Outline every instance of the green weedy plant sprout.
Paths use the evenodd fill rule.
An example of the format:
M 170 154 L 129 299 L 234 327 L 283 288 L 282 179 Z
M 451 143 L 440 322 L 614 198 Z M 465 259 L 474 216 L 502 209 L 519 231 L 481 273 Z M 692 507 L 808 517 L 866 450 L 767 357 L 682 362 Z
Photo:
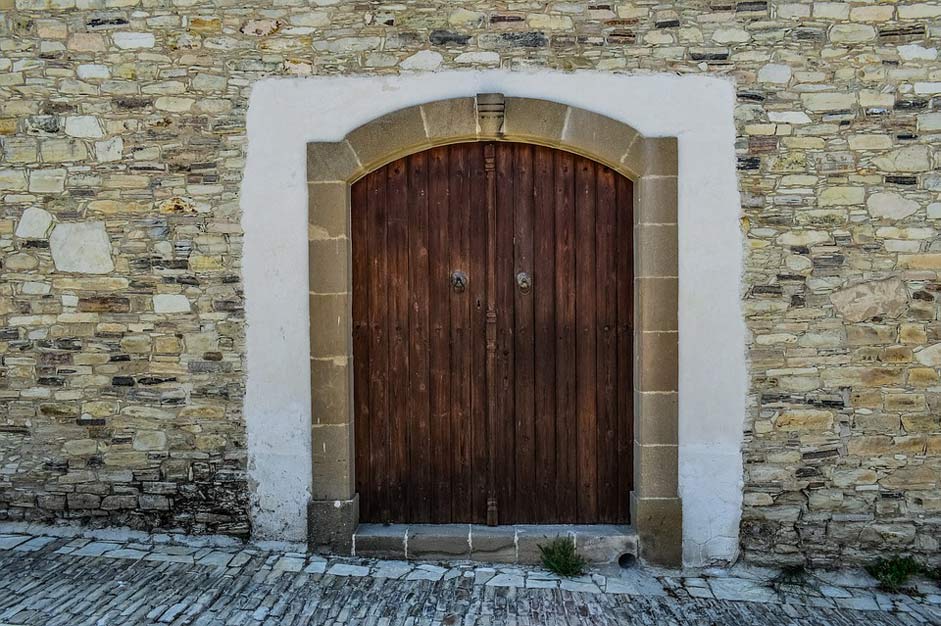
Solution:
M 564 577 L 576 577 L 582 574 L 586 565 L 585 560 L 576 552 L 574 542 L 569 538 L 557 537 L 546 545 L 537 545 L 540 551 L 543 566 L 550 571 Z
M 920 574 L 930 575 L 930 571 L 910 556 L 900 557 L 896 556 L 888 559 L 881 559 L 865 567 L 868 573 L 879 581 L 881 588 L 891 592 L 899 591 L 912 576 Z

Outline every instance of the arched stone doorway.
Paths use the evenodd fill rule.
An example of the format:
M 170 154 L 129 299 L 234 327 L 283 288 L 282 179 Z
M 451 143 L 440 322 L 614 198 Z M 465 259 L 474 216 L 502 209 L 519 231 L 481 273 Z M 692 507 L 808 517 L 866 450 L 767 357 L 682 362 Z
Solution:
M 639 539 L 641 556 L 655 562 L 679 564 L 682 550 L 682 514 L 677 489 L 677 228 L 676 221 L 677 155 L 675 138 L 644 138 L 627 125 L 581 109 L 539 100 L 505 98 L 499 94 L 481 94 L 476 97 L 440 101 L 400 110 L 363 125 L 338 142 L 308 144 L 311 264 L 333 269 L 312 275 L 310 287 L 313 473 L 312 500 L 309 510 L 309 535 L 312 546 L 346 553 L 360 518 L 354 468 L 352 305 L 350 208 L 352 184 L 366 174 L 398 158 L 436 146 L 469 141 L 515 141 L 553 147 L 585 156 L 634 181 L 636 192 L 634 219 L 633 453 L 634 481 L 630 497 L 630 518 Z

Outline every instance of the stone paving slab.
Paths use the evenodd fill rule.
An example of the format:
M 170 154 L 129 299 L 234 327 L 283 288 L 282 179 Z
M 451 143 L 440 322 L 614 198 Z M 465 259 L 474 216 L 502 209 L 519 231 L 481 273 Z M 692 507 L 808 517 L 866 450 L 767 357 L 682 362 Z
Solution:
M 941 590 L 931 581 L 916 581 L 919 596 L 881 593 L 863 572 L 827 572 L 810 576 L 804 585 L 775 583 L 776 571 L 743 567 L 675 572 L 653 568 L 595 568 L 577 579 L 565 579 L 535 567 L 320 557 L 296 551 L 296 546 L 249 546 L 182 545 L 136 537 L 128 541 L 93 541 L 80 537 L 55 537 L 0 533 L 0 625 L 147 624 L 483 624 L 730 624 L 789 624 L 854 625 L 941 624 Z

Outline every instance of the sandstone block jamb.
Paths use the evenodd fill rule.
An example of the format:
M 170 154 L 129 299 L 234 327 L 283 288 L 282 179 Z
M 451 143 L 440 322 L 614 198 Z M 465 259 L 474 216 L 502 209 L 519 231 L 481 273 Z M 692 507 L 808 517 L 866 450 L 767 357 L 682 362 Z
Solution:
M 353 483 L 351 374 L 347 365 L 351 358 L 348 281 L 349 271 L 349 183 L 362 169 L 359 158 L 348 140 L 335 143 L 309 143 L 307 152 L 309 203 L 308 226 L 310 266 L 318 275 L 312 273 L 309 282 L 311 334 L 310 338 L 312 414 L 314 425 L 311 430 L 312 449 L 318 451 L 312 457 L 313 486 L 308 507 L 307 537 L 310 549 L 318 552 L 352 554 L 353 537 L 359 523 L 358 497 Z M 375 137 L 361 137 L 365 150 Z M 332 367 L 339 362 L 345 363 L 342 367 Z
M 57 271 L 93 274 L 105 274 L 114 271 L 111 242 L 103 222 L 80 222 L 78 223 L 60 223 L 54 229 L 49 239 L 51 253 Z

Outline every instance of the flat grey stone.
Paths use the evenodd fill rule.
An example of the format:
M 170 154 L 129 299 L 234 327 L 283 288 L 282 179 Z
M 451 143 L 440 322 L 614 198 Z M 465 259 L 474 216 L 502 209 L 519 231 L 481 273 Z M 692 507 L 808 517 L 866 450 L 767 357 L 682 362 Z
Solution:
M 80 548 L 73 553 L 74 556 L 86 556 L 90 557 L 95 556 L 100 556 L 107 552 L 119 549 L 121 544 L 106 542 L 100 542 L 94 541 Z
M 15 232 L 15 237 L 30 239 L 45 239 L 48 235 L 54 220 L 52 215 L 48 212 L 38 207 L 29 207 L 23 213 L 17 225 Z
M 252 547 L 264 552 L 276 552 L 280 553 L 295 552 L 299 553 L 306 551 L 307 547 L 305 543 L 282 541 L 258 541 L 253 543 Z
M 185 563 L 194 564 L 194 558 L 190 555 L 186 554 L 170 553 L 159 551 L 155 551 L 145 555 L 145 560 L 149 561 L 166 562 Z
M 357 577 L 363 577 L 369 575 L 369 569 L 368 567 L 338 563 L 328 567 L 330 568 L 325 573 L 336 576 Z
M 921 579 L 915 579 L 915 587 L 921 594 L 930 595 L 941 593 L 941 584 L 932 581 Z
M 414 566 L 410 563 L 403 561 L 381 561 L 371 575 L 377 578 L 398 579 L 412 571 Z
M 600 588 L 589 578 L 581 577 L 578 579 L 563 579 L 560 584 L 561 589 L 574 592 L 589 593 L 593 593 L 597 594 L 601 592 Z
M 249 562 L 252 558 L 253 554 L 247 551 L 241 551 L 234 555 L 229 563 L 229 567 L 240 567 Z
M 191 556 L 197 552 L 197 549 L 192 547 L 172 545 L 162 545 L 158 546 L 154 546 L 153 550 L 155 553 L 159 553 L 171 555 L 186 556 Z
M 197 564 L 202 565 L 220 567 L 225 567 L 232 561 L 235 555 L 231 552 L 217 551 L 210 551 L 209 553 L 202 556 L 197 560 Z
M 617 578 L 611 577 L 608 578 L 608 585 L 612 584 L 612 580 L 617 580 L 619 584 L 629 586 L 635 590 L 634 595 L 642 595 L 656 597 L 663 597 L 667 595 L 666 591 L 660 581 L 639 568 L 635 567 L 627 570 L 622 570 Z
M 525 587 L 532 589 L 555 589 L 559 587 L 560 581 L 556 580 L 543 579 L 527 577 Z
M 103 222 L 80 222 L 76 223 L 60 223 L 55 226 L 49 239 L 50 249 L 56 269 L 61 272 L 69 272 L 93 274 L 103 274 L 112 272 L 114 268 L 111 243 Z
M 830 608 L 835 607 L 834 601 L 830 599 L 821 597 L 807 597 L 803 599 L 802 604 L 809 606 L 819 607 L 824 608 Z
M 836 586 L 858 588 L 874 588 L 879 586 L 878 581 L 868 574 L 865 570 L 859 569 L 850 569 L 846 570 L 817 570 L 813 571 L 813 576 L 818 579 L 832 585 Z
M 467 570 L 460 568 L 449 568 L 443 577 L 443 580 L 450 580 L 454 578 L 458 578 L 467 573 Z
M 709 582 L 710 588 L 717 599 L 726 600 L 761 602 L 774 602 L 777 598 L 776 593 L 771 589 L 751 580 L 735 578 L 711 578 Z
M 187 297 L 182 294 L 157 294 L 152 297 L 154 312 L 163 314 L 170 313 L 188 313 L 191 309 L 191 305 Z
M 302 571 L 306 564 L 306 558 L 292 555 L 287 555 L 281 557 L 274 565 L 273 570 L 277 572 L 298 572 Z
M 32 538 L 28 535 L 0 535 L 0 550 L 8 550 L 13 548 L 30 540 Z
M 685 589 L 689 595 L 694 598 L 700 598 L 711 599 L 715 597 L 709 588 L 689 587 Z
M 128 548 L 123 548 L 114 550 L 104 553 L 104 556 L 108 558 L 114 558 L 134 560 L 139 560 L 144 558 L 149 553 L 144 551 Z
M 417 567 L 406 576 L 406 580 L 419 580 L 436 581 L 441 580 L 447 570 L 441 567 L 424 564 Z
M 765 582 L 773 579 L 778 575 L 779 571 L 772 568 L 762 567 L 742 562 L 740 562 L 725 570 L 728 576 L 733 577 Z
M 422 570 L 434 573 L 443 574 L 447 571 L 447 568 L 435 565 L 424 563 L 418 565 L 416 569 Z
M 633 576 L 608 576 L 605 582 L 604 589 L 605 593 L 621 593 L 636 596 L 650 596 L 661 597 L 666 595 L 666 592 L 657 580 L 649 577 Z M 712 597 L 712 594 L 707 591 L 707 597 Z M 692 595 L 691 589 L 689 594 Z
M 825 584 L 818 587 L 818 590 L 823 596 L 831 598 L 842 598 L 853 597 L 850 592 L 843 588 Z
M 525 582 L 523 576 L 518 574 L 504 573 L 499 573 L 486 582 L 486 586 L 503 587 L 515 587 L 517 588 L 525 586 Z
M 874 597 L 854 597 L 852 598 L 835 598 L 834 601 L 837 606 L 845 608 L 850 608 L 858 610 L 871 611 L 876 611 L 880 609 L 879 605 L 876 601 Z
M 474 570 L 474 581 L 475 585 L 483 585 L 497 574 L 496 569 L 481 567 Z
M 603 588 L 603 592 L 611 594 L 622 594 L 637 595 L 637 589 L 629 584 L 616 578 L 611 577 L 606 579 Z
M 876 594 L 875 598 L 878 605 L 881 610 L 888 611 L 898 610 L 899 611 L 908 612 L 908 608 L 904 601 L 896 601 L 890 598 Z
M 132 541 L 145 542 L 151 545 L 162 542 L 162 538 L 169 536 L 160 534 L 151 534 L 141 531 L 137 531 L 127 528 L 111 528 L 86 529 L 81 535 L 85 538 L 102 541 L 118 542 L 122 543 Z

